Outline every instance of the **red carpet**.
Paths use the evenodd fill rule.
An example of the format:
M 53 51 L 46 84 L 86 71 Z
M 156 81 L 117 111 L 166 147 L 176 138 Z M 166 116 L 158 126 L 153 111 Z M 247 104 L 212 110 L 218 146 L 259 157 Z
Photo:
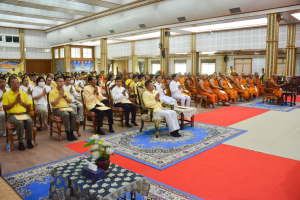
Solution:
M 253 151 L 221 144 L 213 148 L 179 163 L 164 170 L 160 171 L 132 160 L 116 154 L 111 158 L 111 162 L 135 172 L 142 174 L 147 177 L 195 196 L 208 200 L 228 200 L 236 199 L 251 200 L 278 200 L 286 199 L 293 200 L 300 200 L 300 162 L 288 159 Z M 82 146 L 84 142 L 80 142 L 66 146 L 79 153 L 87 151 Z
M 206 123 L 215 125 L 224 126 L 229 126 L 242 121 L 261 114 L 262 114 L 269 111 L 267 110 L 260 109 L 241 107 L 235 106 L 231 106 L 222 109 L 214 110 L 213 111 L 195 115 L 195 121 L 198 122 Z

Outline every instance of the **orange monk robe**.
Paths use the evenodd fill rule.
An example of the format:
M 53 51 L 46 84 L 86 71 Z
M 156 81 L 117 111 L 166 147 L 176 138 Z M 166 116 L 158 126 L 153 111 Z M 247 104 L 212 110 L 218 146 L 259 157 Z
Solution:
M 254 83 L 253 79 L 250 79 L 249 77 L 249 83 L 251 86 L 255 86 Z M 254 92 L 255 91 L 254 95 L 257 97 L 259 94 L 259 90 L 256 86 L 257 90 L 256 92 L 254 88 Z
M 202 90 L 200 86 L 199 89 L 199 94 L 207 96 L 209 101 L 213 103 L 217 103 L 218 102 L 218 98 L 216 94 L 212 93 L 214 94 L 211 94 L 207 92 Z M 208 81 L 206 79 L 203 84 L 203 88 L 208 91 L 210 91 L 210 86 Z
M 183 85 L 185 80 L 182 76 L 179 80 L 180 84 Z
M 237 83 L 234 84 L 234 88 L 240 95 L 240 96 L 247 100 L 249 98 L 249 94 L 250 95 L 248 91 L 246 89 L 245 91 L 239 88 L 236 84 Z M 240 88 L 242 84 L 243 86 L 243 81 L 241 80 L 240 79 L 239 84 Z
M 248 92 L 250 95 L 251 96 L 255 94 L 255 89 L 251 87 L 249 87 L 245 86 L 247 85 L 247 81 L 244 77 L 242 80 L 242 85 L 244 85 L 244 87 Z
M 237 98 L 237 91 L 233 89 L 230 89 L 229 84 L 228 86 L 228 82 L 229 81 L 225 80 L 223 82 L 223 87 L 228 89 L 224 89 L 224 90 L 228 96 L 230 98 L 228 99 L 233 99 L 235 101 Z
M 189 90 L 191 94 L 197 95 L 198 94 L 196 88 L 195 88 L 195 83 L 194 79 L 191 79 L 190 82 L 190 87 L 194 87 L 194 88 L 188 88 L 188 90 Z
M 282 91 L 279 90 L 279 87 L 274 86 L 271 82 L 270 80 L 269 83 L 269 88 L 273 89 L 275 90 L 269 90 L 270 95 L 271 94 L 275 94 L 278 98 L 280 98 L 282 97 Z M 277 86 L 277 80 L 274 80 L 274 82 Z
M 263 86 L 259 85 L 256 85 L 257 89 L 258 89 L 260 94 L 263 96 L 264 96 L 264 90 Z M 256 78 L 256 83 L 260 84 L 261 82 L 260 78 Z
M 211 89 L 217 96 L 219 100 L 226 101 L 227 103 L 228 99 L 228 96 L 225 92 L 225 94 L 219 91 L 219 89 L 215 88 L 211 88 Z M 219 86 L 219 85 L 216 79 L 213 81 L 214 86 L 220 87 Z

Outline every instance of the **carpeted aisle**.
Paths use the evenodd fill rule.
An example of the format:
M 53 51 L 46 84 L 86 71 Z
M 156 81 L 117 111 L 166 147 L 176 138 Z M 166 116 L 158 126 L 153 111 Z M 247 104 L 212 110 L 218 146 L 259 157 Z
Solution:
M 269 111 L 267 110 L 258 109 L 242 107 L 235 106 L 232 106 L 221 109 L 215 110 L 201 114 L 195 115 L 195 121 L 198 122 L 222 126 L 229 126 L 231 125 L 261 114 L 262 114 Z

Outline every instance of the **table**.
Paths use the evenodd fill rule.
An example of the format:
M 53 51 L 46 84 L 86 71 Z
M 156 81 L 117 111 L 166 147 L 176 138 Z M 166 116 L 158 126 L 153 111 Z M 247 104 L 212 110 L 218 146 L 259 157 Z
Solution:
M 290 106 L 292 107 L 294 105 L 295 107 L 296 103 L 296 96 L 297 96 L 295 92 L 283 92 L 282 95 L 282 99 L 281 106 L 283 106 L 283 104 L 288 105 L 286 104 L 290 102 L 287 101 L 287 97 L 290 96 L 291 96 Z
M 185 125 L 191 124 L 191 127 L 194 127 L 194 114 L 197 110 L 196 108 L 186 107 L 180 106 L 176 106 L 178 107 L 174 107 L 175 112 L 176 111 L 180 111 L 181 112 L 180 115 L 180 129 L 183 130 Z M 183 118 L 188 118 L 186 119 Z M 189 119 L 191 120 L 188 120 Z
M 141 195 L 147 196 L 149 191 L 150 185 L 145 177 L 130 171 L 119 166 L 111 163 L 109 168 L 105 174 L 105 179 L 94 182 L 90 179 L 85 178 L 82 174 L 82 169 L 87 159 L 89 161 L 94 164 L 94 160 L 90 157 L 90 158 L 81 160 L 77 162 L 71 163 L 67 165 L 55 168 L 52 170 L 51 175 L 52 176 L 51 185 L 49 191 L 49 199 L 62 199 L 99 200 L 114 200 L 119 198 L 123 196 L 124 199 L 131 199 L 131 192 L 140 194 Z

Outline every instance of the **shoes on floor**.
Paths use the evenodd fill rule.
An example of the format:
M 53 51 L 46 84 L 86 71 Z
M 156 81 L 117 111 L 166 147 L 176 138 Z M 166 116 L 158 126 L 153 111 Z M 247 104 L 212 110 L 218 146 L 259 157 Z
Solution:
M 131 128 L 133 127 L 128 123 L 125 123 L 126 127 Z
M 130 122 L 135 126 L 140 126 L 135 122 Z
M 27 148 L 30 149 L 34 148 L 34 147 L 31 140 L 27 140 Z
M 21 151 L 22 151 L 26 150 L 24 144 L 19 142 L 19 147 L 17 148 Z
M 80 126 L 84 125 L 84 122 L 82 121 L 80 121 Z
M 109 129 L 110 134 L 111 133 L 112 133 L 116 132 L 112 129 Z
M 72 131 L 70 132 L 70 136 L 74 142 L 74 140 L 78 140 L 77 139 L 74 135 L 74 131 Z
M 176 130 L 170 133 L 173 137 L 181 137 L 180 133 L 179 135 L 179 130 Z
M 97 129 L 97 134 L 100 135 L 105 135 L 105 134 L 100 128 L 98 131 Z

